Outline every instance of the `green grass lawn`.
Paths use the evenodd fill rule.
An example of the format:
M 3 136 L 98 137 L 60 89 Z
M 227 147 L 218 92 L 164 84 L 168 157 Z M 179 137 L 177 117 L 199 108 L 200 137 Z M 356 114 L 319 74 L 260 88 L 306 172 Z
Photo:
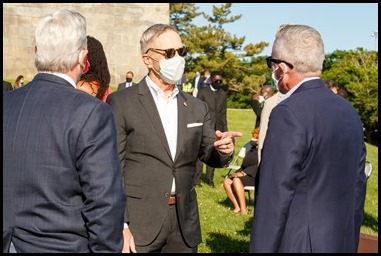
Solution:
M 221 169 L 215 169 L 215 180 L 216 188 L 212 189 L 205 184 L 201 187 L 197 188 L 201 225 L 203 240 L 199 247 L 199 252 L 204 253 L 243 253 L 248 252 L 252 220 L 252 213 L 247 216 L 239 215 L 235 215 L 231 213 L 231 204 L 226 195 L 221 185 L 224 177 L 228 170 L 226 167 Z M 368 181 L 367 195 L 365 209 L 365 216 L 361 230 L 361 232 L 372 234 L 378 236 L 378 147 L 367 144 L 367 148 L 368 152 L 367 159 L 373 163 L 373 172 Z M 251 131 L 253 128 L 255 120 L 255 115 L 251 109 L 244 110 L 232 109 L 228 109 L 228 128 L 232 131 L 242 131 L 244 136 L 236 139 L 236 146 L 239 150 L 251 137 Z M 252 200 L 248 208 L 253 211 Z M 205 169 L 202 177 L 205 181 Z M 251 198 L 254 198 L 252 193 Z

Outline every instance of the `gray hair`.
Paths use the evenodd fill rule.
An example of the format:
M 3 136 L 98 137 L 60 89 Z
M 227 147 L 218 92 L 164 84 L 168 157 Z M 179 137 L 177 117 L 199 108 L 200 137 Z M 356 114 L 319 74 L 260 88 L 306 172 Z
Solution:
M 144 31 L 141 37 L 140 42 L 141 53 L 142 55 L 146 53 L 149 48 L 151 48 L 153 40 L 155 39 L 163 33 L 169 30 L 176 31 L 174 32 L 178 33 L 176 29 L 173 27 L 169 25 L 165 24 L 155 24 L 150 27 Z
M 87 39 L 86 20 L 83 15 L 75 11 L 63 9 L 43 17 L 38 24 L 35 33 L 35 44 L 36 48 L 35 65 L 38 71 L 45 71 L 67 73 L 78 61 L 79 54 L 82 49 L 87 49 Z
M 272 57 L 275 59 L 280 59 L 288 62 L 294 65 L 294 70 L 296 73 L 303 74 L 313 72 L 321 72 L 325 58 L 324 49 L 324 44 L 320 34 L 318 31 L 311 27 L 306 25 L 296 25 L 284 24 L 279 27 L 276 34 L 276 38 L 273 44 L 272 53 Z

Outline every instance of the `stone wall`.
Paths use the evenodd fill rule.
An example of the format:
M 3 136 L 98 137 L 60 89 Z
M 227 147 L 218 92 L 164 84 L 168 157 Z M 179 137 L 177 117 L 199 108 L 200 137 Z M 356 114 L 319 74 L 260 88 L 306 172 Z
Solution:
M 34 33 L 38 20 L 44 15 L 63 8 L 75 10 L 84 15 L 87 20 L 87 28 L 88 34 L 93 36 L 101 42 L 105 50 L 111 76 L 111 85 L 116 86 L 117 84 L 125 81 L 125 75 L 128 70 L 134 71 L 135 75 L 134 82 L 138 82 L 147 74 L 147 70 L 141 59 L 139 39 L 143 31 L 153 24 L 158 23 L 162 23 L 169 24 L 169 3 L 65 3 L 61 4 L 57 3 L 17 3 L 13 4 L 9 3 L 3 3 L 3 79 L 15 79 L 20 74 L 24 75 L 27 81 L 32 80 L 37 71 L 34 65 Z

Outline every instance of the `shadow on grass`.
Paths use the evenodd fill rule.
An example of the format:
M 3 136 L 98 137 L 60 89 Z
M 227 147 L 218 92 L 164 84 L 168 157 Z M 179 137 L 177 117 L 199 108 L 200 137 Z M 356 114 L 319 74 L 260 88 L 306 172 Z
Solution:
M 378 220 L 371 215 L 365 212 L 364 215 L 364 219 L 362 225 L 363 226 L 365 226 L 371 229 L 376 232 L 378 232 Z
M 213 233 L 215 232 L 211 233 L 210 233 L 208 238 L 205 242 L 208 247 L 210 248 L 212 253 L 248 253 L 249 246 L 249 242 L 247 241 L 236 239 L 227 235 L 219 233 Z

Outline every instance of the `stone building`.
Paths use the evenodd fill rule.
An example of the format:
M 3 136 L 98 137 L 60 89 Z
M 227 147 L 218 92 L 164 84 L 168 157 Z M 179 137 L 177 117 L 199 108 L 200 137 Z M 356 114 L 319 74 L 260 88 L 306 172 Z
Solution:
M 116 86 L 125 80 L 125 75 L 128 70 L 134 71 L 135 75 L 134 81 L 138 82 L 147 74 L 147 70 L 141 59 L 140 46 L 139 42 L 141 34 L 151 25 L 157 23 L 162 23 L 169 24 L 169 3 L 61 3 L 3 3 L 3 79 L 14 79 L 21 74 L 25 76 L 26 81 L 32 80 L 37 71 L 34 65 L 34 34 L 37 22 L 44 15 L 52 12 L 58 9 L 70 9 L 78 11 L 87 18 L 87 32 L 101 41 L 105 50 L 111 76 L 111 86 Z

